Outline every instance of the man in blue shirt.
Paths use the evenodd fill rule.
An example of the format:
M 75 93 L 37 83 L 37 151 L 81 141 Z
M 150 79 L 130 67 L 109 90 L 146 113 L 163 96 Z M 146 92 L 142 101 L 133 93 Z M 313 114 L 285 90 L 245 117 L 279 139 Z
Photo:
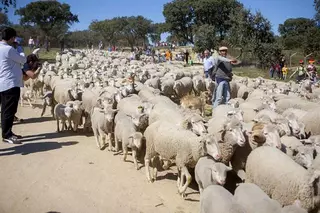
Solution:
M 25 56 L 19 54 L 18 51 L 11 46 L 14 42 L 17 35 L 16 31 L 12 28 L 5 28 L 2 32 L 2 41 L 0 41 L 0 86 L 1 108 L 1 119 L 2 135 L 3 141 L 8 143 L 15 144 L 19 144 L 21 143 L 18 139 L 19 136 L 13 133 L 12 129 L 15 113 L 17 112 L 18 104 L 20 96 L 20 87 L 23 87 L 23 78 L 21 69 L 21 65 L 26 62 Z

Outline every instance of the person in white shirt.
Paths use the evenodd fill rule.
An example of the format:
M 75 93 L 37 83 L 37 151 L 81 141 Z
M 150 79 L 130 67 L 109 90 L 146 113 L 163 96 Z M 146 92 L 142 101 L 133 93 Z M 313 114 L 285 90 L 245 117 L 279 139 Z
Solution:
M 35 43 L 33 38 L 31 37 L 30 36 L 28 43 L 30 50 L 31 52 L 33 50 L 34 46 Z
M 17 135 L 12 132 L 12 128 L 15 115 L 17 111 L 20 94 L 20 87 L 23 87 L 23 76 L 21 68 L 21 65 L 26 62 L 26 57 L 18 53 L 18 51 L 11 46 L 14 42 L 17 35 L 16 31 L 12 28 L 7 27 L 2 32 L 2 40 L 0 43 L 0 86 L 1 108 L 1 117 L 2 137 L 3 141 L 9 143 L 14 144 L 18 144 L 22 143 L 18 140 L 21 136 Z

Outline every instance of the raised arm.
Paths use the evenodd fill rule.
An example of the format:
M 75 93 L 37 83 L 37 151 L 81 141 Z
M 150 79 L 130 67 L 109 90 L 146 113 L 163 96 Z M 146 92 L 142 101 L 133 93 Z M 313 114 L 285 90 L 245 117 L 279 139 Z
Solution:
M 8 55 L 8 57 L 17 63 L 22 64 L 26 63 L 27 60 L 26 57 L 20 54 L 19 54 L 17 50 L 13 48 L 10 48 Z

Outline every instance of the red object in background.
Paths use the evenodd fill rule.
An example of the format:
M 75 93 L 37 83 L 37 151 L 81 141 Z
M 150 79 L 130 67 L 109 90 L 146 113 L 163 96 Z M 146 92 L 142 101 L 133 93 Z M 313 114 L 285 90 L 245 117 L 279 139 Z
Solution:
M 302 60 L 299 61 L 300 64 L 305 62 Z

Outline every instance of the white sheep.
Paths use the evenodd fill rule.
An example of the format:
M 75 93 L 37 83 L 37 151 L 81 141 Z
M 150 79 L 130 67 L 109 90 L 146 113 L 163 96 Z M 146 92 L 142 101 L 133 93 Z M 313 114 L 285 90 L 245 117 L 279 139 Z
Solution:
M 246 212 L 247 213 L 281 213 L 281 206 L 277 201 L 270 199 L 271 198 L 256 185 L 251 183 L 242 183 L 236 188 L 234 196 L 235 200 Z
M 115 121 L 116 119 L 115 131 L 114 129 L 115 139 L 115 147 L 117 152 L 119 150 L 118 145 L 119 142 L 122 142 L 123 154 L 123 160 L 126 161 L 127 156 L 128 152 L 128 148 L 132 148 L 132 155 L 135 166 L 138 171 L 139 167 L 137 161 L 137 151 L 141 148 L 143 136 L 142 133 L 136 131 L 136 128 L 132 121 L 128 116 L 123 113 L 119 112 L 116 116 Z
M 193 76 L 192 82 L 193 80 L 193 88 L 194 92 L 196 95 L 200 95 L 200 93 L 206 90 L 206 86 L 205 81 L 203 77 L 204 76 L 199 75 Z
M 51 113 L 54 118 L 54 111 L 53 100 L 52 91 L 47 91 L 43 97 L 42 96 L 43 101 L 42 108 L 41 116 L 42 118 L 44 114 L 46 110 L 47 105 L 48 106 L 51 107 Z
M 281 213 L 309 213 L 304 209 L 303 209 L 300 207 L 296 205 L 289 205 L 291 206 L 286 206 L 282 208 Z
M 73 113 L 71 117 L 71 120 L 73 124 L 73 128 L 72 126 L 69 126 L 70 129 L 73 129 L 74 132 L 77 132 L 79 125 L 82 125 L 82 121 L 83 111 L 82 101 L 75 100 L 77 101 L 70 101 L 66 103 L 66 105 L 72 107 L 74 109 Z
M 263 146 L 256 149 L 251 152 L 247 160 L 246 167 L 246 183 L 253 183 L 257 185 L 269 196 L 284 206 L 293 204 L 295 201 L 299 200 L 302 207 L 309 211 L 319 208 L 319 196 L 316 192 L 315 187 L 320 175 L 319 171 L 308 171 L 296 163 L 288 156 L 279 150 L 272 147 Z
M 209 185 L 203 192 L 200 196 L 200 213 L 215 213 L 213 212 L 222 213 L 246 213 L 246 211 L 238 204 L 236 202 L 232 194 L 226 190 L 226 189 L 219 185 Z
M 188 167 L 194 168 L 199 158 L 207 154 L 217 160 L 221 158 L 216 139 L 212 135 L 207 135 L 199 137 L 190 131 L 185 130 L 170 122 L 164 121 L 157 121 L 149 126 L 144 133 L 146 141 L 146 148 L 145 163 L 147 179 L 150 182 L 156 179 L 156 169 L 154 169 L 154 174 L 152 179 L 149 171 L 150 160 L 159 154 L 164 159 L 170 160 L 171 159 L 175 159 L 179 175 L 177 181 L 178 191 L 180 195 L 185 196 L 185 192 L 191 181 L 191 176 L 188 171 Z M 186 177 L 186 182 L 183 186 L 183 177 Z
M 245 180 L 245 173 L 244 171 L 247 159 L 252 150 L 256 148 L 264 145 L 267 144 L 274 147 L 280 148 L 281 144 L 279 134 L 275 126 L 270 124 L 257 123 L 252 127 L 251 131 L 246 131 L 247 140 L 244 147 L 238 147 L 235 151 L 232 157 L 230 163 L 231 161 L 232 168 L 237 174 L 241 180 Z
M 34 108 L 34 107 L 31 102 L 32 101 L 33 101 L 34 96 L 32 90 L 31 90 L 27 88 L 23 87 L 22 89 L 21 87 L 20 98 L 20 103 L 22 108 L 23 106 L 23 102 L 26 101 L 27 101 L 30 107 Z
M 229 167 L 222 163 L 217 162 L 209 156 L 204 156 L 206 157 L 201 157 L 197 163 L 195 169 L 195 179 L 197 183 L 199 188 L 200 194 L 202 193 L 204 189 L 210 185 L 219 185 L 223 186 L 225 184 L 226 180 L 227 172 L 232 170 L 233 169 Z
M 54 108 L 54 114 L 57 124 L 57 132 L 60 132 L 59 123 L 59 121 L 61 121 L 62 127 L 62 131 L 64 131 L 66 126 L 66 121 L 68 121 L 70 125 L 71 121 L 71 117 L 73 113 L 74 109 L 63 104 L 57 104 Z
M 101 150 L 105 146 L 106 134 L 108 138 L 108 151 L 112 151 L 113 146 L 112 145 L 112 135 L 114 131 L 114 118 L 117 111 L 118 110 L 111 109 L 107 109 L 103 110 L 97 107 L 92 108 L 91 116 L 92 128 L 98 148 Z
M 180 98 L 186 95 L 191 93 L 193 88 L 193 83 L 191 78 L 189 77 L 184 77 L 179 80 L 176 80 L 174 84 L 173 88 L 175 92 L 176 96 Z

